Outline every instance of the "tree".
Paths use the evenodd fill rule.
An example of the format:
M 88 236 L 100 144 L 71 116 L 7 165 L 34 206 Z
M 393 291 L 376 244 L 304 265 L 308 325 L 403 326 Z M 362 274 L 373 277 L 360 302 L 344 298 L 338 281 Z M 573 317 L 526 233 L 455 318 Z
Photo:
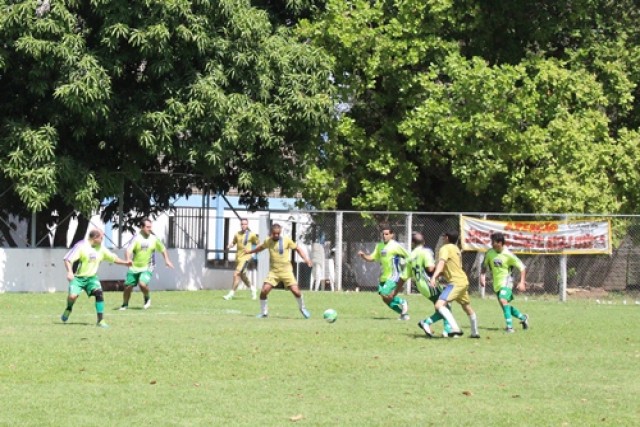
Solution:
M 38 1 L 0 1 L 0 94 L 0 159 L 4 181 L 11 185 L 22 206 L 12 206 L 12 211 L 46 212 L 56 195 L 70 209 L 88 215 L 107 197 L 117 204 L 123 199 L 125 212 L 136 210 L 142 215 L 169 207 L 172 196 L 189 195 L 195 186 L 218 194 L 237 187 L 249 208 L 266 205 L 266 194 L 278 186 L 285 195 L 299 190 L 309 154 L 321 143 L 321 133 L 329 126 L 331 114 L 330 59 L 321 49 L 297 41 L 287 28 L 271 25 L 267 12 L 251 7 L 248 0 L 193 1 L 187 0 L 164 0 L 140 2 L 96 0 Z
M 337 101 L 345 105 L 335 132 L 329 136 L 324 152 L 330 153 L 309 176 L 309 198 L 322 197 L 316 204 L 346 208 L 405 210 L 574 212 L 633 212 L 637 198 L 636 168 L 621 172 L 618 161 L 630 166 L 640 157 L 637 135 L 637 110 L 639 34 L 636 24 L 640 9 L 631 1 L 616 3 L 588 0 L 562 3 L 542 1 L 530 2 L 373 1 L 328 1 L 325 10 L 312 21 L 302 21 L 298 31 L 335 55 L 335 82 L 341 94 Z

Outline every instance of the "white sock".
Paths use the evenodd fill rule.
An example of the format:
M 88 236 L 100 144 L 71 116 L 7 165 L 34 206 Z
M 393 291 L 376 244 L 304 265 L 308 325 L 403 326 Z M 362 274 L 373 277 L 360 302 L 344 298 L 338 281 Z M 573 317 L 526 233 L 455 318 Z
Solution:
M 478 335 L 478 324 L 477 317 L 475 313 L 471 314 L 473 315 L 469 315 L 470 322 L 471 328 L 471 334 L 474 335 Z
M 442 307 L 438 309 L 438 311 L 447 321 L 450 324 L 452 331 L 460 331 L 460 328 L 457 323 L 450 310 L 445 306 Z
M 233 296 L 235 295 L 235 291 L 234 290 L 230 290 L 228 294 L 229 296 Z
M 297 297 L 295 298 L 298 304 L 299 308 L 301 310 L 305 308 L 305 307 L 302 295 L 301 297 L 300 297 L 299 298 Z
M 266 300 L 260 300 L 261 310 L 261 314 L 268 314 L 268 300 L 264 299 Z

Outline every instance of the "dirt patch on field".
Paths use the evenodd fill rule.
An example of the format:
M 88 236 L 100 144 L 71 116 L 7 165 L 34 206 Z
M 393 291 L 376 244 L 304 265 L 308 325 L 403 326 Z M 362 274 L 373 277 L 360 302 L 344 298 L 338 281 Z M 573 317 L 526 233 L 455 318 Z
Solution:
M 596 299 L 605 298 L 609 295 L 608 291 L 602 288 L 567 288 L 567 296 L 576 299 Z

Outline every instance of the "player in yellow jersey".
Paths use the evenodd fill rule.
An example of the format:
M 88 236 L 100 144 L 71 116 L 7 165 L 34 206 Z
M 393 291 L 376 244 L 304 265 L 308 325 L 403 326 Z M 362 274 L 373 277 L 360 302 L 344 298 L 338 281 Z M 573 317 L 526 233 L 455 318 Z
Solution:
M 444 244 L 439 250 L 436 268 L 430 280 L 430 286 L 434 288 L 437 284 L 437 278 L 441 275 L 445 277 L 446 285 L 435 305 L 436 309 L 449 324 L 451 328 L 450 336 L 459 336 L 463 334 L 451 312 L 447 307 L 447 304 L 454 301 L 458 302 L 469 317 L 471 325 L 471 338 L 480 338 L 478 330 L 477 316 L 471 306 L 468 290 L 469 284 L 468 278 L 462 267 L 462 261 L 461 252 L 457 245 L 458 237 L 458 231 L 452 230 L 443 234 Z M 428 336 L 431 332 L 427 324 L 420 325 Z
M 252 250 L 245 248 L 245 254 L 251 254 L 259 252 L 265 249 L 269 249 L 270 263 L 270 269 L 267 277 L 264 281 L 260 295 L 261 313 L 256 317 L 263 318 L 268 317 L 268 302 L 267 298 L 270 291 L 281 282 L 284 284 L 285 288 L 289 289 L 296 299 L 300 311 L 305 319 L 309 318 L 311 314 L 306 308 L 304 302 L 303 297 L 293 272 L 293 267 L 290 261 L 290 250 L 295 250 L 303 259 L 308 266 L 312 267 L 313 264 L 304 251 L 292 240 L 288 237 L 281 236 L 282 230 L 280 224 L 272 224 L 269 237 L 262 243 Z
M 233 240 L 226 248 L 230 249 L 237 245 L 236 262 L 236 267 L 233 276 L 233 282 L 231 290 L 223 298 L 226 300 L 232 300 L 239 285 L 240 279 L 251 291 L 252 299 L 256 300 L 256 289 L 255 284 L 252 284 L 247 274 L 247 271 L 251 262 L 252 256 L 245 253 L 245 248 L 251 248 L 259 243 L 258 235 L 249 229 L 248 220 L 245 218 L 241 218 L 241 230 L 235 234 Z

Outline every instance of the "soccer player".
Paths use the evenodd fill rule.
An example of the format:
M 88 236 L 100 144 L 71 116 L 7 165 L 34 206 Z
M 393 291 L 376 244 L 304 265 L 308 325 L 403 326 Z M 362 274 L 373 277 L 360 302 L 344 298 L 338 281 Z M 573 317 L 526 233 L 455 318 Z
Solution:
M 128 308 L 130 297 L 135 286 L 139 286 L 143 294 L 144 300 L 143 308 L 148 309 L 151 305 L 149 284 L 155 267 L 155 252 L 159 252 L 163 255 L 166 266 L 170 268 L 175 268 L 169 258 L 166 248 L 162 242 L 152 231 L 152 223 L 150 219 L 146 218 L 141 221 L 141 227 L 139 232 L 130 242 L 125 252 L 127 260 L 132 260 L 132 264 L 127 273 L 124 284 L 123 303 L 119 310 L 127 310 Z
M 526 290 L 525 280 L 526 270 L 525 266 L 520 259 L 507 248 L 505 246 L 505 236 L 501 233 L 492 233 L 491 238 L 492 248 L 486 254 L 482 266 L 480 278 L 480 284 L 484 287 L 486 283 L 486 270 L 490 269 L 492 274 L 493 282 L 493 289 L 501 306 L 506 324 L 505 332 L 510 333 L 514 333 L 512 317 L 515 317 L 519 319 L 523 329 L 528 329 L 529 325 L 528 319 L 528 315 L 521 313 L 517 308 L 510 304 L 513 300 L 513 281 L 512 272 L 514 268 L 518 269 L 520 273 L 520 279 L 517 289 L 522 292 Z
M 226 248 L 230 249 L 237 245 L 236 260 L 236 267 L 233 276 L 233 282 L 231 290 L 223 297 L 226 300 L 230 300 L 233 298 L 241 280 L 251 291 L 253 301 L 256 299 L 256 289 L 255 284 L 252 284 L 247 274 L 248 269 L 251 261 L 252 256 L 245 253 L 245 248 L 259 244 L 259 239 L 257 234 L 252 232 L 249 228 L 247 219 L 242 218 L 240 223 L 241 225 L 241 230 L 235 234 L 233 240 Z
M 104 308 L 104 300 L 103 291 L 97 273 L 100 262 L 104 260 L 121 265 L 131 265 L 130 261 L 121 259 L 113 253 L 102 246 L 103 234 L 100 230 L 91 230 L 87 239 L 78 242 L 73 247 L 64 257 L 64 264 L 67 271 L 67 279 L 69 280 L 67 306 L 61 317 L 62 322 L 67 322 L 80 292 L 84 290 L 89 297 L 95 297 L 95 307 L 97 315 L 97 326 L 104 328 L 109 327 L 103 318 Z M 77 260 L 79 263 L 76 272 L 73 272 L 73 265 Z
M 451 302 L 455 301 L 459 303 L 470 319 L 471 327 L 471 338 L 480 338 L 478 330 L 477 316 L 471 306 L 468 290 L 469 284 L 468 278 L 462 267 L 461 251 L 456 244 L 458 240 L 458 231 L 452 230 L 443 234 L 444 244 L 439 250 L 436 268 L 430 280 L 430 286 L 435 287 L 439 276 L 443 275 L 446 281 L 446 285 L 443 291 L 440 295 L 435 305 L 436 310 L 449 322 L 451 329 L 449 336 L 460 336 L 463 334 L 447 305 Z M 425 323 L 420 326 L 428 336 L 431 333 L 429 325 Z
M 435 270 L 436 265 L 433 250 L 425 245 L 424 237 L 422 233 L 416 232 L 412 234 L 412 249 L 406 271 L 405 276 L 412 279 L 421 294 L 435 305 L 444 288 L 439 284 L 434 287 L 430 287 L 430 276 Z M 444 318 L 436 311 L 432 316 L 418 322 L 419 327 L 426 332 L 423 326 L 425 322 L 428 326 Z M 447 337 L 451 329 L 447 321 L 444 319 L 444 329 L 443 336 Z M 426 333 L 429 338 L 434 336 L 430 333 Z
M 363 251 L 359 251 L 358 255 L 367 262 L 379 261 L 381 268 L 381 273 L 379 279 L 378 292 L 385 304 L 400 315 L 399 320 L 409 320 L 408 308 L 408 304 L 406 300 L 398 296 L 398 292 L 401 290 L 402 276 L 409 254 L 394 238 L 394 232 L 390 226 L 386 225 L 382 227 L 382 241 L 377 244 L 372 253 L 368 254 Z
M 268 318 L 268 295 L 273 287 L 277 286 L 279 282 L 283 283 L 285 288 L 289 289 L 296 299 L 299 309 L 304 318 L 308 319 L 311 315 L 305 306 L 302 294 L 300 290 L 296 279 L 293 273 L 293 268 L 289 258 L 290 253 L 289 250 L 295 250 L 303 259 L 308 266 L 312 267 L 312 263 L 303 250 L 292 240 L 288 237 L 281 236 L 282 230 L 280 224 L 272 224 L 270 231 L 270 235 L 262 243 L 252 250 L 245 248 L 245 254 L 253 254 L 268 248 L 270 260 L 270 269 L 267 277 L 264 281 L 260 295 L 261 312 L 256 316 L 259 318 Z

